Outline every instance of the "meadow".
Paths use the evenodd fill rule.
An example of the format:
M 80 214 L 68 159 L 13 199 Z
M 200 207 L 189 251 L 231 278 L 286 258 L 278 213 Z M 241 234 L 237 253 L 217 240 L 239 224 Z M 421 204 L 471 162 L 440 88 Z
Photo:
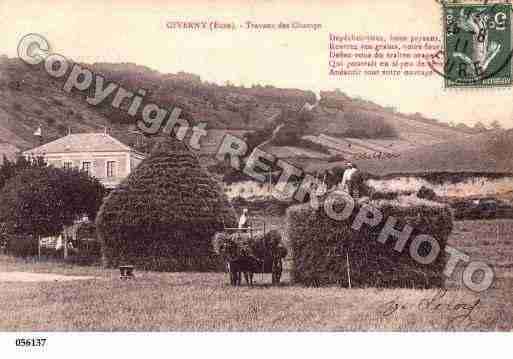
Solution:
M 492 179 L 482 176 L 465 179 L 463 182 L 452 183 L 448 181 L 440 184 L 433 184 L 426 180 L 419 177 L 399 177 L 385 180 L 373 179 L 368 180 L 368 185 L 375 190 L 383 193 L 403 191 L 406 192 L 416 192 L 419 188 L 424 187 L 430 188 L 435 192 L 437 196 L 454 198 L 458 197 L 463 198 L 473 196 L 481 197 L 490 196 L 497 196 L 511 194 L 511 188 L 513 188 L 513 179 L 510 177 Z
M 365 331 L 486 330 L 512 330 L 513 314 L 513 220 L 458 221 L 448 242 L 475 259 L 485 260 L 494 265 L 497 278 L 492 288 L 479 294 L 459 286 L 457 278 L 447 281 L 447 291 L 440 290 L 359 288 L 353 289 L 332 287 L 312 288 L 291 285 L 286 274 L 282 286 L 272 287 L 270 275 L 256 274 L 256 287 L 231 287 L 226 273 L 164 273 L 136 271 L 136 279 L 129 281 L 120 281 L 118 270 L 74 265 L 56 262 L 39 262 L 0 256 L 0 272 L 15 271 L 72 275 L 94 277 L 89 280 L 58 282 L 0 282 L 0 330 L 5 331 L 249 331 Z M 279 226 L 281 221 L 275 218 L 274 225 Z M 501 229 L 497 238 L 497 226 Z

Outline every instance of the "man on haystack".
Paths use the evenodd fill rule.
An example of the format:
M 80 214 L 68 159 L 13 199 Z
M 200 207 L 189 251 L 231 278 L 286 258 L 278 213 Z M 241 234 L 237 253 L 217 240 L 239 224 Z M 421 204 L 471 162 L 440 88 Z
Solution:
M 243 211 L 242 215 L 240 216 L 239 221 L 238 228 L 247 230 L 250 226 L 250 222 L 247 208 L 244 208 Z
M 342 191 L 349 193 L 350 196 L 354 198 L 359 198 L 361 194 L 361 190 L 362 178 L 360 171 L 355 164 L 349 162 L 345 171 L 344 172 L 342 180 L 339 186 Z

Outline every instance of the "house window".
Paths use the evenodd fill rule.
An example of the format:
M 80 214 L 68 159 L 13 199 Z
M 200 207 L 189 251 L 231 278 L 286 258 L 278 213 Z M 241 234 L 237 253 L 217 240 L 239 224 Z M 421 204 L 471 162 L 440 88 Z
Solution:
M 66 169 L 71 169 L 73 164 L 71 161 L 65 161 L 63 164 L 63 168 Z
M 115 177 L 115 161 L 107 161 L 106 166 L 107 166 L 106 171 L 107 173 L 107 177 Z
M 85 161 L 82 164 L 82 170 L 87 172 L 90 176 L 91 174 L 91 162 Z

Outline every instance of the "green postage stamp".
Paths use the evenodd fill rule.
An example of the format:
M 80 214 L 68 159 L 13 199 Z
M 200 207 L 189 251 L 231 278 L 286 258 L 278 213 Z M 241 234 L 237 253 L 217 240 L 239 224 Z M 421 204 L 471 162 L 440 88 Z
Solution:
M 491 3 L 487 1 L 479 3 L 444 3 L 443 8 L 444 32 L 444 53 L 445 57 L 444 74 L 445 88 L 490 87 L 496 87 L 511 86 L 512 82 L 512 39 L 511 16 L 512 9 L 511 2 L 500 2 Z

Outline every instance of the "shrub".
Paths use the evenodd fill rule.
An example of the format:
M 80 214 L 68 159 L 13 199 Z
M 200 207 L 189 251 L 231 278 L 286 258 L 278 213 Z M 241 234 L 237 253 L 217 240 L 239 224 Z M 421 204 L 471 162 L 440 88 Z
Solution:
M 104 186 L 95 178 L 91 177 L 85 172 L 74 169 L 65 169 L 49 166 L 37 167 L 37 163 L 32 163 L 30 168 L 16 171 L 14 176 L 7 180 L 1 190 L 0 213 L 0 221 L 4 226 L 6 233 L 49 236 L 62 231 L 64 227 L 72 225 L 76 218 L 86 215 L 91 219 L 95 217 L 104 195 Z
M 62 135 L 66 134 L 68 131 L 68 127 L 66 125 L 62 124 L 58 124 L 57 127 L 58 132 Z
M 292 200 L 283 200 L 277 199 L 273 197 L 257 198 L 249 200 L 241 197 L 236 197 L 231 200 L 232 205 L 237 209 L 247 208 L 251 213 L 256 214 L 270 216 L 283 216 L 285 213 L 287 208 L 292 204 Z
M 410 196 L 393 201 L 381 200 L 366 203 L 380 210 L 384 218 L 378 226 L 372 227 L 365 224 L 357 231 L 351 228 L 354 219 L 365 201 L 355 202 L 355 209 L 347 220 L 337 222 L 326 215 L 324 208 L 314 209 L 309 205 L 291 206 L 287 212 L 287 234 L 292 253 L 292 279 L 297 283 L 314 286 L 336 284 L 343 286 L 348 286 L 348 279 L 346 261 L 350 262 L 351 281 L 353 286 L 418 287 L 442 287 L 444 282 L 442 273 L 445 263 L 443 254 L 447 239 L 452 229 L 452 218 L 448 207 L 438 203 L 416 199 Z M 433 236 L 440 246 L 440 253 L 435 261 L 428 265 L 419 264 L 410 257 L 409 248 L 411 242 L 419 233 Z M 401 229 L 407 224 L 413 227 L 413 231 L 401 253 L 394 250 L 395 240 L 391 237 L 383 244 L 377 241 L 380 232 L 389 216 L 394 216 L 398 221 L 394 228 Z M 429 249 L 429 245 L 419 247 L 419 255 L 426 255 Z M 342 209 L 335 206 L 335 210 L 340 213 Z
M 151 155 L 140 164 L 107 198 L 101 208 L 96 221 L 97 234 L 102 243 L 104 266 L 116 266 L 123 262 L 129 262 L 145 269 L 164 270 L 168 271 L 193 269 L 197 271 L 218 268 L 218 257 L 214 256 L 211 246 L 211 239 L 216 232 L 223 230 L 225 226 L 233 227 L 235 223 L 235 212 L 217 184 L 200 166 L 197 158 L 180 142 L 170 138 L 157 143 Z
M 294 146 L 301 147 L 315 151 L 325 154 L 331 154 L 329 150 L 324 146 L 316 142 L 314 142 L 310 140 L 301 138 Z
M 387 122 L 383 116 L 371 112 L 359 111 L 349 111 L 344 113 L 344 120 L 347 126 L 347 129 L 344 134 L 345 137 L 368 138 L 376 138 L 397 137 L 397 130 L 388 122 Z
M 383 200 L 381 199 L 388 200 L 394 200 L 401 196 L 407 196 L 412 194 L 412 192 L 408 191 L 393 191 L 387 192 L 377 191 L 373 190 L 370 197 L 373 200 Z
M 101 245 L 100 241 L 96 240 L 91 240 L 89 239 L 80 241 L 76 252 L 72 253 L 67 261 L 78 264 L 83 265 L 89 265 L 101 262 L 102 255 Z
M 425 186 L 422 186 L 417 193 L 417 197 L 420 198 L 428 200 L 433 200 L 437 198 L 436 194 L 433 189 L 429 188 Z
M 10 255 L 18 257 L 30 257 L 38 255 L 38 242 L 36 237 L 25 235 L 9 235 L 7 239 L 6 252 Z
M 70 256 L 68 261 L 79 264 L 88 265 L 101 262 L 101 242 L 97 239 L 95 223 L 87 222 L 83 222 L 72 226 L 74 227 L 69 230 L 76 233 L 75 237 L 77 241 L 74 244 L 75 250 L 70 251 Z

